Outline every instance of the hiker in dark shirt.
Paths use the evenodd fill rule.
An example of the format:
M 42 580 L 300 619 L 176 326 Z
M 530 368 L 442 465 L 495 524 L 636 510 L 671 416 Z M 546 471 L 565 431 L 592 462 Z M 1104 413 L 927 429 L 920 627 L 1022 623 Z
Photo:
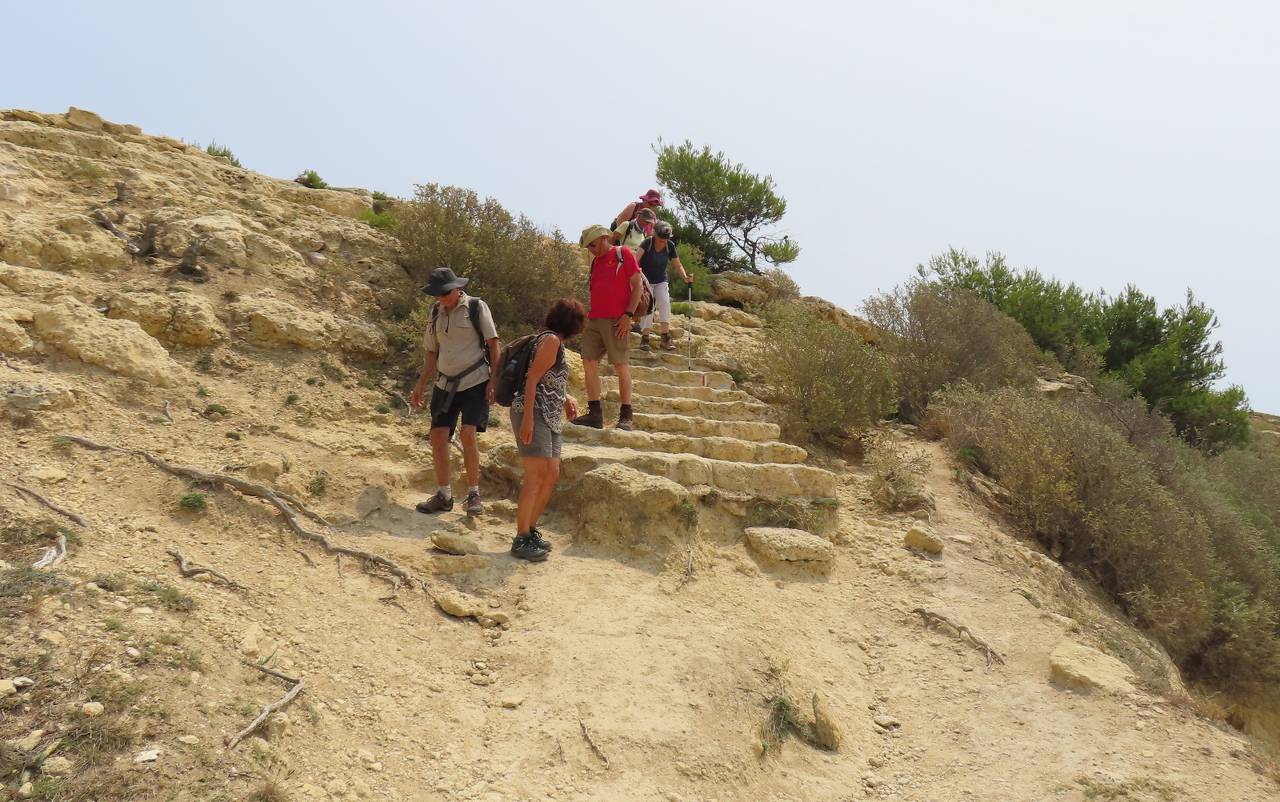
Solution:
M 669 351 L 676 350 L 670 334 L 671 302 L 668 281 L 668 265 L 675 266 L 685 283 L 692 284 L 693 280 L 680 261 L 672 235 L 672 226 L 663 220 L 655 225 L 652 237 L 643 241 L 639 249 L 639 263 L 641 270 L 652 287 L 655 305 L 654 311 L 642 318 L 640 323 L 641 333 L 641 351 L 650 351 L 650 337 L 654 316 L 658 317 L 662 349 Z

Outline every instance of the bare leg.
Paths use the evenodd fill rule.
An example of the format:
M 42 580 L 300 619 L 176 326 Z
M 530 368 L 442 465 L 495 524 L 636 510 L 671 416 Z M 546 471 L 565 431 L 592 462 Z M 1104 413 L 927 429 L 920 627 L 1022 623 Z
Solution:
M 618 377 L 619 393 L 619 399 L 621 404 L 628 405 L 631 403 L 631 394 L 632 386 L 630 368 L 628 364 L 614 364 L 613 367 Z
M 538 498 L 541 493 L 547 465 L 550 461 L 546 458 L 538 457 L 526 457 L 522 460 L 524 468 L 524 476 L 518 497 L 517 516 L 517 534 L 527 534 L 537 517 L 536 513 Z
M 534 506 L 530 523 L 531 526 L 536 525 L 549 502 L 560 474 L 560 459 L 546 459 L 547 465 L 537 499 Z
M 588 401 L 599 401 L 601 397 L 601 389 L 599 371 L 599 360 L 583 360 Z
M 431 428 L 430 436 L 434 471 L 438 487 L 447 487 L 450 483 L 449 429 L 445 427 Z
M 460 432 L 460 440 L 462 445 L 466 478 L 468 488 L 477 486 L 479 482 L 479 457 L 477 445 L 477 436 L 476 427 L 468 425 L 462 425 Z

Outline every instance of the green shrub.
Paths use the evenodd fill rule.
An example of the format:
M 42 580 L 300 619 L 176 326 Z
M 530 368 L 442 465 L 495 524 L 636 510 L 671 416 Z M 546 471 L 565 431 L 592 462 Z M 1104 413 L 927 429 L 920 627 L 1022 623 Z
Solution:
M 1009 387 L 985 393 L 964 385 L 940 395 L 933 408 L 953 448 L 969 450 L 977 467 L 993 476 L 1009 494 L 1011 516 L 1063 560 L 1086 568 L 1140 626 L 1155 635 L 1190 678 L 1237 690 L 1263 687 L 1280 679 L 1280 536 L 1266 523 L 1280 508 L 1280 465 L 1262 466 L 1245 453 L 1226 460 L 1209 458 L 1175 438 L 1166 422 L 1163 435 L 1159 419 L 1140 419 L 1142 401 L 1102 396 L 1062 404 Z M 1262 486 L 1256 494 L 1245 488 L 1233 499 L 1231 487 L 1249 481 L 1234 474 L 1243 466 Z M 1242 497 L 1266 510 L 1252 520 Z
M 1021 325 L 970 291 L 916 279 L 888 293 L 870 299 L 864 304 L 868 320 L 882 332 L 881 347 L 888 356 L 898 385 L 900 412 L 909 420 L 921 420 L 933 393 L 964 380 L 981 389 L 1030 384 L 1035 378 L 1039 353 Z
M 191 492 L 183 495 L 180 500 L 179 505 L 182 509 L 193 511 L 204 511 L 207 507 L 207 499 L 205 494 L 200 492 Z
M 677 247 L 677 253 L 682 265 L 693 279 L 692 299 L 696 301 L 704 301 L 709 299 L 711 291 L 710 284 L 710 270 L 704 263 L 702 253 L 696 246 L 681 242 Z M 669 292 L 673 301 L 687 301 L 689 297 L 689 286 L 673 268 L 669 273 Z
M 371 209 L 364 209 L 359 214 L 359 219 L 373 227 L 383 230 L 392 231 L 398 224 L 398 220 L 389 212 L 381 212 Z
M 754 371 L 762 376 L 770 397 L 783 411 L 785 426 L 795 435 L 819 441 L 831 441 L 861 432 L 889 413 L 893 408 L 894 382 L 884 354 L 868 346 L 855 334 L 818 318 L 805 308 L 795 304 L 780 304 L 771 307 L 766 318 L 766 331 Z
M 323 189 L 328 187 L 327 182 L 314 170 L 305 170 L 295 178 L 295 182 L 312 189 Z
M 486 300 L 504 339 L 539 326 L 552 302 L 561 297 L 585 297 L 587 253 L 575 244 L 567 243 L 558 231 L 544 232 L 526 217 L 513 215 L 494 199 L 481 200 L 472 190 L 431 184 L 418 187 L 414 200 L 397 204 L 396 210 L 400 223 L 395 232 L 403 246 L 403 262 L 417 281 L 424 283 L 432 270 L 445 264 L 470 281 L 466 291 Z M 389 327 L 391 336 L 402 345 L 419 344 L 435 300 L 424 297 L 410 315 Z
M 289 393 L 286 397 L 284 401 L 285 405 L 291 405 L 295 404 L 300 400 L 300 396 L 295 393 Z
M 241 163 L 231 150 L 228 147 L 219 145 L 214 141 L 209 144 L 205 150 L 209 155 L 227 160 L 235 167 L 242 167 Z
M 327 491 L 327 475 L 323 472 L 319 472 L 307 483 L 307 490 L 309 494 L 315 497 L 323 497 Z

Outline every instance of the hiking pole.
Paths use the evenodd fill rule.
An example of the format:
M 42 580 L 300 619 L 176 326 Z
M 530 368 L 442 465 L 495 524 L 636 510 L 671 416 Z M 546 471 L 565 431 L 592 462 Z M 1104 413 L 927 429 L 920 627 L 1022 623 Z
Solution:
M 686 337 L 688 340 L 688 368 L 692 370 L 693 349 L 692 330 L 692 283 L 687 281 L 687 306 L 688 324 L 686 328 Z

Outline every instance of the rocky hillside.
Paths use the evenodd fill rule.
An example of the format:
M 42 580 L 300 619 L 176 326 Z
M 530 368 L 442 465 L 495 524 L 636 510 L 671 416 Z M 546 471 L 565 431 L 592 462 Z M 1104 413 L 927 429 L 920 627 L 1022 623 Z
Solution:
M 943 451 L 901 426 L 885 436 L 930 460 L 925 503 L 912 514 L 884 514 L 872 500 L 865 468 L 782 441 L 775 412 L 733 379 L 758 342 L 760 322 L 743 310 L 703 303 L 675 328 L 682 352 L 642 358 L 636 369 L 636 431 L 572 431 L 548 533 L 557 550 L 545 565 L 510 560 L 516 452 L 500 415 L 483 439 L 487 515 L 424 517 L 411 510 L 431 485 L 425 419 L 408 411 L 381 324 L 413 303 L 417 286 L 396 263 L 394 242 L 358 218 L 372 203 L 363 190 L 316 190 L 255 174 L 194 148 L 74 109 L 63 115 L 0 111 L 0 439 L 9 458 L 0 491 L 0 798 L 60 800 L 1036 800 L 1267 800 L 1280 798 L 1273 763 L 1186 692 L 1167 659 L 1086 585 L 1035 548 L 1012 537 L 985 505 L 992 490 L 960 481 Z M 831 319 L 859 324 L 815 300 Z

